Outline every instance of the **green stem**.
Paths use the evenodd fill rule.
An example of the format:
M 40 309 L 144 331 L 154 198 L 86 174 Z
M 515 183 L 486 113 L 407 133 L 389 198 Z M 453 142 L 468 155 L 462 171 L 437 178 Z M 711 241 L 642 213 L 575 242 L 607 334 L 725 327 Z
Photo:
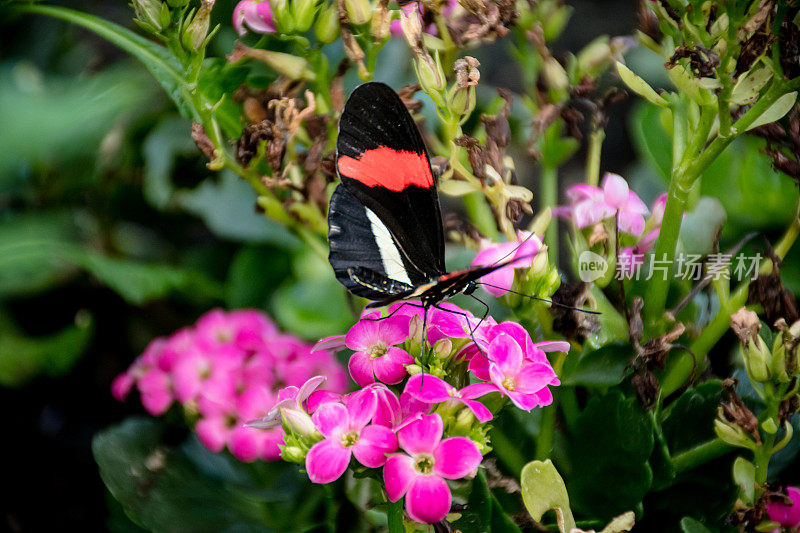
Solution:
M 388 501 L 387 517 L 388 519 L 388 528 L 390 533 L 404 533 L 405 530 L 403 516 L 403 500 L 402 498 L 394 502 Z
M 540 181 L 540 210 L 550 207 L 555 207 L 557 203 L 557 190 L 558 182 L 557 167 L 543 166 Z M 546 232 L 545 241 L 548 247 L 550 261 L 557 266 L 558 263 L 559 250 L 558 237 L 558 225 L 555 219 L 548 226 Z
M 586 183 L 593 186 L 597 186 L 599 182 L 600 165 L 601 157 L 602 145 L 605 138 L 605 131 L 602 129 L 594 129 L 590 135 L 589 140 L 586 167 Z
M 543 408 L 539 435 L 536 441 L 535 460 L 544 460 L 549 457 L 553 447 L 554 439 L 557 405 L 555 397 L 553 403 L 548 406 Z
M 556 389 L 558 397 L 559 404 L 561 408 L 567 428 L 571 430 L 575 428 L 580 412 L 576 391 L 574 387 L 560 387 Z
M 697 467 L 721 456 L 734 449 L 718 437 L 712 440 L 696 446 L 672 457 L 672 464 L 676 474 L 682 473 Z
M 763 439 L 761 445 L 754 450 L 755 482 L 761 488 L 767 480 L 769 462 L 773 453 L 773 448 L 777 434 L 762 431 Z M 777 392 L 773 384 L 766 382 L 764 386 L 766 398 L 766 407 L 763 413 L 763 420 L 773 419 L 776 423 L 779 419 L 778 410 L 785 390 L 785 386 L 779 386 Z M 759 493 L 763 489 L 758 489 Z
M 690 350 L 695 356 L 697 360 L 697 373 L 702 372 L 705 368 L 705 358 L 710 349 L 715 345 L 728 329 L 730 324 L 730 313 L 720 311 L 703 330 L 690 346 Z M 662 390 L 662 395 L 666 397 L 683 385 L 690 376 L 694 366 L 694 361 L 690 355 L 685 353 L 680 353 L 673 364 L 661 380 Z M 774 247 L 775 254 L 781 259 L 785 258 L 789 251 L 800 235 L 800 202 L 796 216 L 779 241 Z M 744 281 L 737 288 L 728 300 L 727 309 L 736 311 L 746 303 L 750 281 Z M 772 266 L 771 260 L 767 258 L 760 264 L 759 273 L 764 274 L 771 272 Z
M 521 474 L 522 469 L 527 462 L 526 458 L 523 454 L 518 444 L 510 439 L 499 428 L 495 427 L 491 433 L 491 442 L 493 451 L 497 457 L 506 467 L 511 472 L 517 477 Z
M 736 137 L 746 131 L 751 124 L 779 98 L 800 84 L 799 79 L 786 84 L 775 82 L 765 94 L 734 124 L 732 134 L 726 137 L 717 136 L 698 157 L 690 156 L 683 159 L 683 150 L 678 150 L 685 143 L 687 122 L 686 117 L 686 103 L 680 100 L 674 105 L 674 137 L 673 166 L 669 192 L 660 234 L 655 249 L 655 258 L 659 260 L 666 259 L 666 276 L 654 276 L 649 282 L 646 291 L 645 306 L 646 325 L 652 330 L 654 325 L 661 317 L 664 311 L 681 221 L 688 194 L 696 180 Z M 696 131 L 695 136 L 699 135 L 703 131 Z M 693 139 L 692 146 L 698 142 Z

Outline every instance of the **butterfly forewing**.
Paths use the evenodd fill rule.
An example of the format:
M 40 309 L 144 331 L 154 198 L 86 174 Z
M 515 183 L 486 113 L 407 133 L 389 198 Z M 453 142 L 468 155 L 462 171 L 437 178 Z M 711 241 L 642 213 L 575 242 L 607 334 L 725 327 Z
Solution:
M 402 101 L 390 87 L 382 83 L 370 82 L 360 86 L 350 95 L 341 117 L 337 142 L 337 171 L 345 189 L 384 225 L 408 270 L 407 280 L 414 286 L 444 273 L 444 238 L 437 192 L 425 147 L 418 129 Z M 338 260 L 345 260 L 341 252 Z M 329 216 L 336 218 L 333 210 Z

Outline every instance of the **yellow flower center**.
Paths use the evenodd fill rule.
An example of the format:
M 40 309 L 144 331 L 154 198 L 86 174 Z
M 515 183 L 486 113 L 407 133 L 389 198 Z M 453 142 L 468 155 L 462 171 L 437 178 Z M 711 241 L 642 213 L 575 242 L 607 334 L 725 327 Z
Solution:
M 514 391 L 515 389 L 515 383 L 514 379 L 510 377 L 506 377 L 503 381 L 503 386 L 506 390 L 510 391 Z
M 357 443 L 359 437 L 358 433 L 353 432 L 342 435 L 340 443 L 345 447 L 350 447 Z
M 372 346 L 369 351 L 370 357 L 374 359 L 375 358 L 382 356 L 386 354 L 388 350 L 388 346 L 385 343 L 381 342 Z
M 434 460 L 432 456 L 427 454 L 421 454 L 415 457 L 414 466 L 416 471 L 422 474 L 427 475 L 432 473 L 434 464 Z

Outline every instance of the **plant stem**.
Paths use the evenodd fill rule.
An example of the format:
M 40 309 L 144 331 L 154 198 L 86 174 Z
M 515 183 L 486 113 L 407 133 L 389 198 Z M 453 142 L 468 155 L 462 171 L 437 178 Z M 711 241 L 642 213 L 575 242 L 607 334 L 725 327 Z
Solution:
M 393 503 L 387 499 L 388 505 L 387 513 L 388 523 L 388 528 L 390 533 L 404 533 L 403 508 L 403 500 L 402 498 Z
M 646 328 L 651 329 L 656 321 L 663 315 L 672 272 L 672 266 L 684 210 L 691 186 L 684 187 L 678 171 L 679 163 L 682 159 L 685 150 L 688 125 L 688 103 L 685 98 L 681 98 L 676 101 L 673 110 L 673 166 L 663 220 L 654 253 L 654 259 L 666 262 L 660 264 L 666 265 L 666 272 L 661 276 L 653 276 L 649 281 L 646 288 L 645 306 Z
M 491 442 L 494 453 L 507 468 L 511 472 L 517 477 L 521 474 L 522 469 L 527 462 L 518 445 L 510 440 L 499 428 L 495 427 L 491 433 Z
M 705 358 L 710 349 L 714 346 L 729 328 L 731 314 L 719 311 L 690 346 L 690 350 L 695 356 L 697 360 L 697 373 L 702 372 L 705 368 Z M 694 366 L 694 361 L 690 355 L 685 353 L 680 353 L 674 363 L 664 375 L 661 381 L 662 395 L 665 397 L 681 387 L 690 376 Z M 798 209 L 795 217 L 773 249 L 777 257 L 784 259 L 800 235 L 800 203 L 798 203 Z M 750 280 L 741 283 L 729 298 L 727 308 L 735 312 L 746 303 Z M 763 260 L 759 268 L 759 274 L 768 274 L 772 269 L 772 261 L 768 258 Z
M 536 442 L 535 457 L 536 460 L 544 460 L 549 457 L 553 447 L 557 406 L 555 396 L 553 403 L 543 409 L 539 435 Z
M 718 438 L 712 440 L 696 446 L 672 457 L 672 464 L 676 474 L 682 473 L 697 467 L 719 457 L 732 450 L 734 448 Z
M 605 136 L 605 131 L 602 129 L 594 129 L 590 135 L 589 140 L 586 167 L 586 183 L 593 186 L 597 186 L 599 182 L 600 166 L 602 146 Z
M 557 196 L 558 176 L 556 167 L 543 166 L 540 179 L 540 211 L 548 207 L 554 207 L 557 203 Z M 558 237 L 558 225 L 556 220 L 551 220 L 546 231 L 545 241 L 548 247 L 550 261 L 557 266 L 558 263 L 559 250 Z

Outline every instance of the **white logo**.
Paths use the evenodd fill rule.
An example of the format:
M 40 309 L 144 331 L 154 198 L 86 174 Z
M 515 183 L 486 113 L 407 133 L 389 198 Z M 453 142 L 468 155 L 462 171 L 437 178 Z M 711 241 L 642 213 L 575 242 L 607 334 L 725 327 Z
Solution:
M 578 275 L 582 282 L 592 282 L 603 277 L 608 269 L 608 264 L 604 257 L 588 250 L 584 250 L 580 255 L 578 259 Z

